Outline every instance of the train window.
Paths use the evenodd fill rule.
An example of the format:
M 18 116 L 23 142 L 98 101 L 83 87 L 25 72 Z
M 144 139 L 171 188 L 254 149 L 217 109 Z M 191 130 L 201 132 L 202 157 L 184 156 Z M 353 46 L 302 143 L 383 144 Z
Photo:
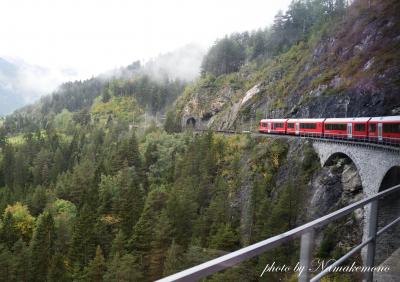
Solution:
M 371 132 L 375 132 L 376 130 L 376 124 L 372 124 L 372 122 L 369 126 L 369 131 Z
M 261 123 L 262 128 L 263 127 L 267 127 L 267 123 Z
M 347 125 L 345 124 L 325 124 L 325 130 L 345 130 L 347 129 Z
M 294 123 L 288 123 L 287 126 L 289 128 L 294 128 Z
M 365 131 L 365 124 L 355 124 L 355 131 L 361 131 L 361 132 Z
M 316 123 L 301 123 L 300 126 L 300 128 L 305 129 L 316 129 Z
M 274 123 L 274 128 L 283 128 L 283 126 L 284 128 L 283 123 Z
M 394 123 L 384 123 L 383 126 L 383 131 L 386 133 L 400 133 L 400 124 Z

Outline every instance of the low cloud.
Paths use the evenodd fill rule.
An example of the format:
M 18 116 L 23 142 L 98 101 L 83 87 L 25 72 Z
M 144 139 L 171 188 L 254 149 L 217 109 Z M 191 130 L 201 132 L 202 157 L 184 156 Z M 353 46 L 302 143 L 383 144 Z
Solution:
M 56 70 L 29 64 L 19 59 L 0 59 L 0 115 L 8 114 L 20 107 L 36 101 L 42 96 L 50 93 L 57 89 L 60 84 L 67 81 L 77 79 L 77 72 L 68 69 L 64 70 Z
M 189 44 L 172 52 L 160 55 L 146 62 L 144 66 L 144 71 L 156 79 L 162 79 L 166 76 L 172 79 L 177 79 L 177 78 L 188 81 L 191 81 L 198 77 L 200 73 L 200 68 L 202 60 L 205 54 L 205 48 L 196 44 Z

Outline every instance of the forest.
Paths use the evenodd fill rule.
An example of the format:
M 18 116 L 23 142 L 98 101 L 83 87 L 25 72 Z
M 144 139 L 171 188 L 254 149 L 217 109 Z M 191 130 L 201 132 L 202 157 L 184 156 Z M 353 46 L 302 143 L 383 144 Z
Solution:
M 60 134 L 54 128 L 23 135 L 23 141 L 16 144 L 3 135 L 1 145 L 0 208 L 2 212 L 0 235 L 0 265 L 1 281 L 151 281 L 222 254 L 239 248 L 295 226 L 298 222 L 303 207 L 292 182 L 284 189 L 276 190 L 275 184 L 276 172 L 284 163 L 288 145 L 283 140 L 253 140 L 245 136 L 226 137 L 209 133 L 202 135 L 194 135 L 190 133 L 169 134 L 154 125 L 139 134 L 120 124 L 111 124 L 107 128 L 89 123 L 82 125 L 76 122 L 73 135 Z M 246 160 L 251 177 L 252 211 L 250 215 L 251 234 L 242 228 L 244 213 L 236 201 L 243 180 L 239 176 L 244 174 L 240 164 Z M 263 264 L 263 259 L 250 262 L 251 267 L 233 269 L 213 278 L 219 281 L 224 274 L 228 279 L 241 280 L 256 275 Z M 308 159 L 300 163 L 301 170 L 296 186 L 305 189 L 309 176 L 318 166 L 315 162 L 315 155 L 310 151 Z

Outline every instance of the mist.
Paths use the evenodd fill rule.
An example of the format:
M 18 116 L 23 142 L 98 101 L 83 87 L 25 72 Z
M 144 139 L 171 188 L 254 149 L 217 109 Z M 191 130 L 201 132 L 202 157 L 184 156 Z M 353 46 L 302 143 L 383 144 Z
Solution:
M 206 52 L 205 48 L 195 43 L 187 45 L 169 53 L 163 54 L 151 59 L 144 64 L 144 72 L 146 73 L 155 79 L 164 79 L 166 76 L 170 79 L 179 79 L 187 81 L 192 81 L 199 76 L 202 60 Z
M 20 107 L 38 100 L 40 97 L 50 93 L 57 89 L 60 84 L 67 81 L 76 79 L 78 75 L 75 71 L 68 69 L 52 69 L 30 64 L 20 59 L 7 58 L 5 59 L 1 59 L 0 70 L 0 115 L 8 114 Z

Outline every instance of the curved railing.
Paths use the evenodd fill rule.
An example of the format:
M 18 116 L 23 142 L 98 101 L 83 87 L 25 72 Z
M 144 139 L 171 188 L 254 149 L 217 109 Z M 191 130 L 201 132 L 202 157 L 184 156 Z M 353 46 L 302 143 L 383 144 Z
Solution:
M 382 140 L 378 140 L 377 138 L 363 137 L 354 135 L 353 139 L 348 138 L 347 134 L 343 135 L 337 134 L 323 134 L 325 135 L 309 133 L 293 134 L 271 133 L 265 133 L 250 131 L 244 131 L 222 130 L 212 130 L 213 132 L 225 134 L 250 134 L 254 136 L 266 136 L 296 138 L 302 138 L 311 139 L 317 141 L 334 142 L 338 142 L 355 145 L 366 146 L 370 146 L 378 148 L 384 148 L 400 152 L 400 138 L 386 138 Z M 210 130 L 196 130 L 196 132 L 207 132 Z

